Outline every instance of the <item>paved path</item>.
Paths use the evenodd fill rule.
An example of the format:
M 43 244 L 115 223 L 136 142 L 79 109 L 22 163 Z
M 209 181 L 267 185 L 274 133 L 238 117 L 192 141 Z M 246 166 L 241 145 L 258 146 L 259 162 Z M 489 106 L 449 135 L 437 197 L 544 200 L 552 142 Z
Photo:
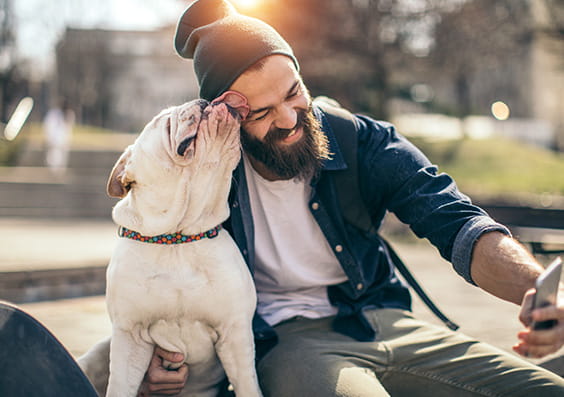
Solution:
M 59 220 L 15 218 L 0 218 L 0 271 L 32 271 L 81 267 L 107 264 L 117 238 L 117 227 L 109 220 Z
M 43 270 L 56 267 L 106 266 L 117 238 L 116 228 L 111 221 L 37 221 L 17 219 L 0 219 L 0 272 L 22 270 Z M 461 331 L 506 351 L 511 351 L 511 345 L 516 342 L 515 335 L 521 328 L 517 318 L 518 306 L 497 299 L 468 284 L 453 272 L 450 265 L 440 257 L 434 248 L 424 241 L 417 243 L 396 241 L 394 245 L 400 255 L 410 267 L 423 286 L 445 313 L 461 326 Z M 57 336 L 73 355 L 78 356 L 103 337 L 109 335 L 110 325 L 102 296 L 89 297 L 24 304 L 19 305 L 42 322 Z M 435 323 L 440 323 L 415 296 L 413 309 L 420 317 Z
M 28 272 L 34 274 L 50 270 L 59 270 L 93 267 L 105 268 L 108 262 L 117 239 L 116 227 L 111 220 L 38 220 L 18 218 L 0 218 L 0 277 L 8 278 L 12 273 Z M 75 357 L 82 354 L 91 346 L 110 332 L 110 323 L 105 308 L 104 298 L 99 296 L 48 301 L 18 305 L 32 314 L 52 331 Z M 0 289 L 0 299 L 4 298 Z

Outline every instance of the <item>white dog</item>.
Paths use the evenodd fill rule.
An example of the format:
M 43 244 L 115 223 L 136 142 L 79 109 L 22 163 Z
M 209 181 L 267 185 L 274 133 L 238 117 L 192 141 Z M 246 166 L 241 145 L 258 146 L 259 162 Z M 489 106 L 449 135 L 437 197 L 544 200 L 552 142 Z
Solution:
M 163 111 L 146 126 L 133 145 L 127 148 L 113 168 L 108 184 L 108 195 L 122 198 L 113 209 L 113 219 L 121 228 L 121 238 L 111 259 L 107 273 L 107 304 L 112 326 L 108 396 L 136 396 L 151 359 L 155 344 L 167 350 L 184 354 L 190 375 L 182 395 L 197 396 L 216 396 L 220 382 L 226 374 L 237 395 L 244 397 L 261 396 L 254 365 L 254 345 L 251 323 L 256 303 L 256 294 L 248 268 L 231 236 L 218 226 L 230 215 L 227 201 L 232 172 L 240 159 L 239 122 L 224 103 L 215 105 L 199 100 Z

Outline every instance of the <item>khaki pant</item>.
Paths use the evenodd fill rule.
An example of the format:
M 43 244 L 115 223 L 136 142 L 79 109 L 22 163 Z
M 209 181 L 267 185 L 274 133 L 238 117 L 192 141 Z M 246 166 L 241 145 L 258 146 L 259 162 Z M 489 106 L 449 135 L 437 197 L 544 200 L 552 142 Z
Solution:
M 409 312 L 393 309 L 367 310 L 366 316 L 378 333 L 376 342 L 359 342 L 331 330 L 331 319 L 310 320 L 306 319 L 296 319 L 280 324 L 276 329 L 280 339 L 278 345 L 258 363 L 260 383 L 265 396 L 339 396 L 346 397 L 405 396 L 455 397 L 474 396 L 564 396 L 564 379 L 515 356 L 447 329 L 416 320 Z
M 264 397 L 314 397 L 337 396 L 341 397 L 420 396 L 440 397 L 491 396 L 522 396 L 535 397 L 564 396 L 564 379 L 515 356 L 442 327 L 433 325 L 417 320 L 407 311 L 391 309 L 367 310 L 366 316 L 378 333 L 377 340 L 373 342 L 359 342 L 331 330 L 331 318 L 313 320 L 301 318 L 290 320 L 275 327 L 279 337 L 279 343 L 258 364 L 258 373 Z M 107 380 L 107 372 L 95 374 L 100 368 L 99 363 L 108 363 L 109 344 L 107 340 L 78 361 L 94 384 L 103 385 Z

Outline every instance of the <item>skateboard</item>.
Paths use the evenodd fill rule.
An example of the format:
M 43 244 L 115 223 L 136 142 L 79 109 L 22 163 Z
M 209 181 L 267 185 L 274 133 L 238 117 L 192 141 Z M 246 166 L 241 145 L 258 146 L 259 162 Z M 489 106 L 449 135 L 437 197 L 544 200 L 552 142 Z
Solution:
M 6 302 L 0 302 L 0 396 L 13 397 L 57 396 L 62 397 L 68 396 L 97 397 L 96 391 L 71 355 L 52 333 L 38 321 L 30 315 L 19 308 Z

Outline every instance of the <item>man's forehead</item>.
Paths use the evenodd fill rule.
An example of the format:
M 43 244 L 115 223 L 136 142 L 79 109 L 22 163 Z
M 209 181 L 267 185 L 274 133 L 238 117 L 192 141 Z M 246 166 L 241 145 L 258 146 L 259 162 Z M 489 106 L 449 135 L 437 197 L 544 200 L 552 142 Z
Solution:
M 266 58 L 264 63 L 261 68 L 252 69 L 242 74 L 232 85 L 230 89 L 241 93 L 246 97 L 252 110 L 259 107 L 268 106 L 271 101 L 279 100 L 281 95 L 285 96 L 291 88 L 297 82 L 301 82 L 301 78 L 294 65 L 291 59 L 282 55 L 274 55 Z

